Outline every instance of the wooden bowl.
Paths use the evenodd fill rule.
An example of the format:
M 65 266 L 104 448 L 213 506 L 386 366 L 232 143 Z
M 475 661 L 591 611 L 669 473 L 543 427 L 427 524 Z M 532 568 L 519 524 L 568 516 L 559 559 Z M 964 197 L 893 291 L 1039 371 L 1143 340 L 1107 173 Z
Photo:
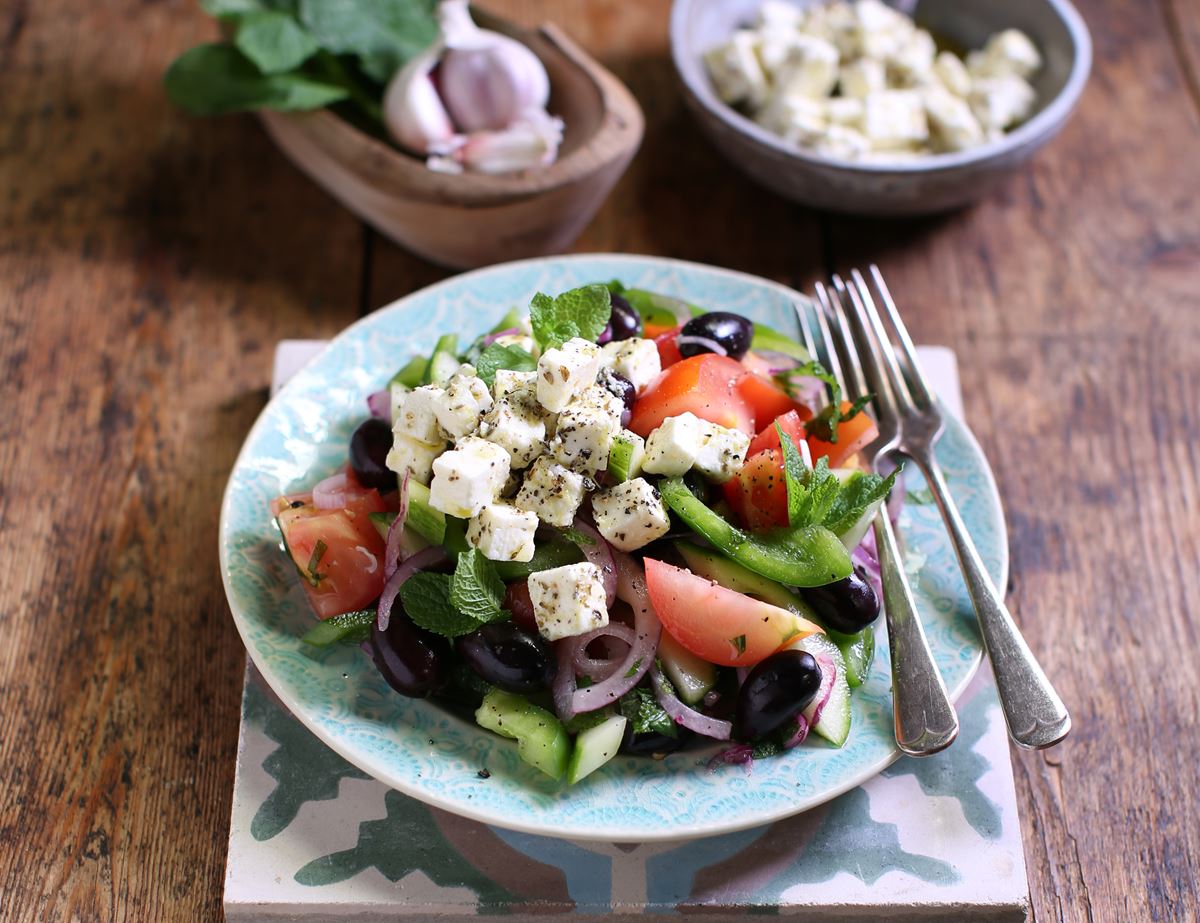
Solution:
M 547 167 L 518 174 L 496 176 L 473 173 L 450 175 L 428 170 L 423 161 L 367 134 L 327 109 L 304 113 L 259 112 L 259 117 L 279 149 L 301 170 L 354 213 L 408 250 L 439 264 L 458 269 L 561 252 L 583 231 L 635 153 L 643 135 L 644 117 L 629 89 L 553 25 L 547 24 L 534 31 L 525 31 L 494 17 L 475 12 L 479 24 L 519 39 L 536 53 L 547 69 L 552 89 L 549 111 L 563 118 L 566 130 L 557 162 Z

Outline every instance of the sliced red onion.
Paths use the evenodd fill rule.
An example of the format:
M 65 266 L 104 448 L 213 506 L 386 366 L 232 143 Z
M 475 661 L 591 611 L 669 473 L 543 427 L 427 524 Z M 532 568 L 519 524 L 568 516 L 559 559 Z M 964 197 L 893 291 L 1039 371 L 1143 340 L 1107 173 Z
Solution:
M 407 559 L 386 582 L 378 603 L 377 614 L 377 626 L 380 631 L 385 631 L 390 623 L 390 613 L 401 587 L 414 574 L 422 570 L 444 563 L 447 559 L 444 549 L 439 546 L 432 546 L 416 553 Z
M 632 628 L 620 623 L 612 623 L 593 630 L 573 640 L 574 644 L 573 663 L 576 674 L 587 676 L 594 681 L 600 681 L 609 677 L 625 658 L 594 658 L 587 654 L 587 649 L 592 642 L 601 638 L 612 637 L 621 640 L 631 648 L 636 641 L 636 635 Z
M 815 377 L 799 375 L 791 375 L 786 377 L 786 389 L 792 398 L 814 410 L 822 407 L 829 402 L 825 383 Z
M 389 421 L 390 423 L 392 414 L 390 389 L 385 389 L 370 393 L 367 397 L 366 402 L 371 416 Z
M 557 669 L 552 687 L 553 699 L 557 717 L 562 721 L 566 721 L 573 717 L 576 713 L 573 707 L 573 697 L 576 691 L 576 678 L 574 670 L 574 656 L 576 648 L 572 639 L 563 639 L 554 644 L 557 662 Z
M 746 767 L 747 773 L 751 771 L 753 759 L 753 747 L 748 744 L 736 744 L 712 756 L 707 765 L 707 769 L 711 772 L 715 772 L 721 765 L 742 765 Z
M 319 509 L 341 509 L 346 505 L 347 499 L 348 478 L 344 470 L 319 482 L 313 489 L 313 505 Z
M 800 364 L 800 360 L 787 354 L 771 350 L 755 350 L 755 354 L 766 362 L 770 375 L 779 375 L 796 369 Z
M 874 533 L 874 529 L 868 529 L 863 539 L 851 555 L 851 562 L 862 569 L 876 594 L 877 599 L 883 600 L 881 569 L 878 559 Z
M 390 578 L 396 571 L 403 559 L 403 551 L 402 542 L 409 504 L 408 489 L 409 479 L 411 472 L 406 469 L 399 488 L 398 511 L 388 530 L 384 559 L 384 570 L 385 578 Z
M 717 719 L 707 716 L 687 706 L 671 692 L 656 665 L 650 668 L 652 686 L 656 699 L 665 712 L 678 724 L 703 736 L 719 740 L 729 740 L 732 732 L 732 722 Z
M 370 574 L 376 573 L 379 567 L 379 561 L 375 554 L 365 547 L 361 545 L 356 545 L 355 550 L 361 553 L 365 558 L 367 562 L 365 566 L 366 572 Z
M 616 600 L 617 589 L 616 566 L 613 559 L 613 550 L 597 529 L 581 517 L 577 516 L 572 524 L 574 528 L 593 540 L 593 544 L 580 546 L 582 551 L 588 561 L 600 569 L 607 599 L 607 606 L 611 609 Z
M 819 656 L 815 657 L 822 674 L 822 680 L 817 692 L 809 706 L 796 716 L 797 729 L 783 744 L 784 749 L 790 749 L 804 742 L 812 728 L 820 721 L 821 715 L 830 698 L 837 676 L 836 664 L 828 656 Z
M 485 347 L 491 345 L 501 338 L 507 336 L 519 335 L 523 332 L 519 328 L 511 327 L 500 331 L 484 336 L 482 342 Z
M 677 346 L 681 349 L 686 346 L 697 346 L 703 351 L 710 352 L 722 356 L 727 356 L 728 352 L 726 348 L 716 340 L 711 338 L 692 334 L 685 335 L 681 333 L 677 338 Z
M 613 703 L 637 683 L 653 664 L 662 627 L 648 597 L 643 569 L 628 554 L 613 551 L 617 574 L 617 597 L 630 605 L 634 613 L 634 639 L 626 656 L 608 678 L 593 685 L 574 692 L 571 703 L 573 713 L 593 711 Z

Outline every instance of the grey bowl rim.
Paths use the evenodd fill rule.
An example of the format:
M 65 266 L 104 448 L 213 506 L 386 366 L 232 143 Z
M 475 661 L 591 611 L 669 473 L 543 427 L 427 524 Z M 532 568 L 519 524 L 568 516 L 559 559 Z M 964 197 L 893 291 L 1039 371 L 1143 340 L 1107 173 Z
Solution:
M 1081 96 L 1090 74 L 1093 57 L 1093 45 L 1090 33 L 1081 15 L 1069 0 L 1042 0 L 1065 25 L 1073 47 L 1071 70 L 1061 90 L 1032 118 L 999 140 L 960 152 L 934 154 L 914 160 L 867 162 L 825 156 L 796 145 L 766 130 L 721 100 L 708 88 L 697 88 L 680 61 L 685 57 L 682 38 L 685 14 L 698 0 L 673 0 L 669 27 L 672 64 L 687 92 L 695 102 L 733 131 L 777 153 L 812 166 L 868 174 L 928 174 L 1004 160 L 1009 155 L 1044 143 L 1066 124 Z

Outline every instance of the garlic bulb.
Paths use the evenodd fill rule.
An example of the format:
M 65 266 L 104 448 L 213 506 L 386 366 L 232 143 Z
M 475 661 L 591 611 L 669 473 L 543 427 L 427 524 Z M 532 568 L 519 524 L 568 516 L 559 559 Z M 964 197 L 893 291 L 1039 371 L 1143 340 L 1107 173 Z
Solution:
M 536 55 L 518 41 L 479 27 L 471 20 L 466 0 L 442 0 L 438 12 L 441 34 L 435 44 L 399 71 L 390 82 L 384 98 L 384 124 L 400 146 L 428 157 L 428 167 L 441 172 L 460 172 L 464 169 L 493 174 L 529 169 L 554 163 L 562 139 L 563 123 L 546 112 L 550 89 L 548 75 Z
M 441 96 L 456 125 L 465 132 L 496 131 L 509 127 L 522 113 L 532 109 L 544 110 L 549 98 L 549 80 L 543 65 L 536 55 L 520 42 L 495 32 L 481 29 L 471 20 L 466 0 L 443 0 L 438 13 L 446 49 L 439 68 Z

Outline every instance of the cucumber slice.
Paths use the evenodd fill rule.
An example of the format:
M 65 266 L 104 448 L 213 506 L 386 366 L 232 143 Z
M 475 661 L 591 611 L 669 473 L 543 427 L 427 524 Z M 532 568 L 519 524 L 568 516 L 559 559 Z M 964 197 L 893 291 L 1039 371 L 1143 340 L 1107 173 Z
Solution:
M 639 436 L 623 429 L 612 441 L 607 469 L 614 482 L 619 483 L 631 480 L 640 475 L 645 454 L 644 442 Z
M 663 631 L 657 653 L 664 671 L 672 683 L 681 700 L 689 705 L 696 705 L 715 686 L 717 678 L 717 669 L 714 665 L 698 657 L 684 648 L 672 637 Z
M 792 648 L 805 650 L 817 658 L 828 658 L 834 665 L 837 673 L 828 699 L 821 713 L 819 721 L 810 730 L 836 747 L 841 747 L 848 737 L 851 721 L 850 692 L 846 675 L 846 664 L 841 651 L 835 643 L 823 635 L 815 634 L 793 642 Z M 815 708 L 815 702 L 803 711 L 806 720 L 811 721 Z
M 518 741 L 518 754 L 523 761 L 556 780 L 564 777 L 571 754 L 571 742 L 561 722 L 550 712 L 531 703 L 523 697 L 493 689 L 485 695 L 475 714 L 477 724 L 500 735 Z
M 456 351 L 457 347 L 457 334 L 446 334 L 439 338 L 428 364 L 425 374 L 425 383 L 444 387 L 448 380 L 457 370 L 460 364 Z
M 389 382 L 389 386 L 400 385 L 409 389 L 415 388 L 424 383 L 424 377 L 428 367 L 428 360 L 419 356 L 413 358 L 393 375 Z
M 883 503 L 885 499 L 881 498 L 866 509 L 856 522 L 839 536 L 847 550 L 852 552 L 861 542 Z M 841 468 L 832 470 L 844 486 L 851 481 L 863 476 L 863 472 L 859 469 L 849 468 Z
M 434 544 L 442 544 L 445 538 L 446 526 L 446 514 L 430 506 L 430 488 L 411 477 L 408 486 L 408 511 L 405 528 L 415 532 Z
M 371 628 L 378 616 L 375 609 L 364 609 L 335 616 L 319 622 L 307 631 L 301 638 L 301 642 L 318 647 L 325 647 L 338 643 L 362 643 L 370 638 Z
M 528 578 L 530 574 L 570 564 L 579 563 L 585 560 L 583 553 L 577 545 L 564 538 L 555 538 L 545 541 L 537 541 L 533 557 L 529 562 L 501 561 L 492 562 L 497 574 L 506 582 Z
M 575 784 L 616 756 L 619 750 L 627 722 L 623 715 L 614 714 L 600 724 L 581 732 L 576 739 L 567 769 L 567 784 Z
M 875 638 L 872 625 L 857 634 L 849 635 L 833 632 L 828 633 L 831 640 L 837 645 L 845 660 L 847 684 L 853 689 L 863 684 L 869 676 L 875 652 Z

